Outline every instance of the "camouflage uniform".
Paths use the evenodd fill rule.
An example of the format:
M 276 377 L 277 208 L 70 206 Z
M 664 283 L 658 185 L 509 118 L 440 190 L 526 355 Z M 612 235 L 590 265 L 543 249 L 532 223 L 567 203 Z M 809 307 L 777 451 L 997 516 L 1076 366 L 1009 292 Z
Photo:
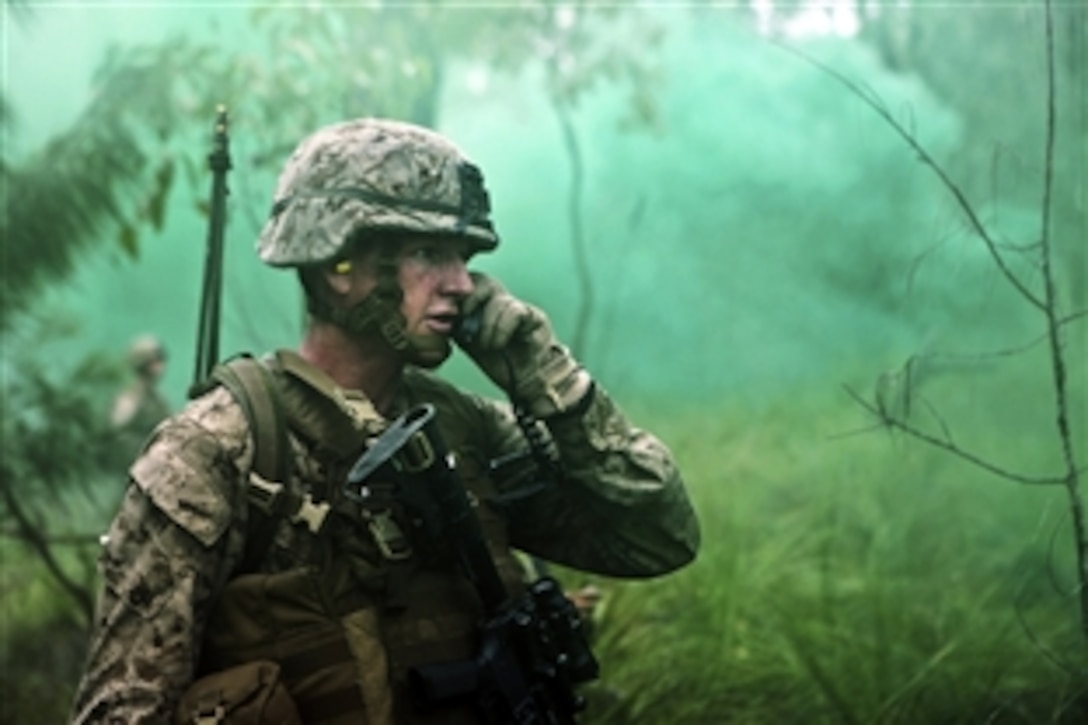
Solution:
M 580 368 L 564 369 L 562 382 L 546 388 L 547 407 L 559 407 L 542 424 L 559 457 L 563 478 L 530 497 L 506 496 L 524 486 L 523 470 L 493 476 L 487 463 L 525 449 L 525 440 L 507 405 L 465 392 L 420 369 L 406 368 L 393 408 L 384 418 L 360 392 L 345 389 L 296 354 L 283 349 L 266 359 L 287 413 L 293 475 L 284 483 L 290 492 L 332 505 L 319 534 L 301 517 L 278 517 L 270 546 L 260 556 L 255 570 L 238 576 L 253 525 L 250 501 L 256 440 L 237 401 L 225 388 L 216 388 L 191 402 L 183 411 L 159 426 L 130 470 L 131 482 L 100 561 L 104 580 L 85 673 L 74 703 L 74 723 L 160 723 L 172 720 L 182 695 L 198 675 L 247 662 L 246 646 L 265 655 L 283 642 L 310 639 L 299 646 L 324 647 L 330 627 L 306 619 L 317 610 L 348 643 L 349 674 L 336 693 L 361 702 L 348 720 L 327 709 L 328 683 L 318 696 L 309 690 L 313 668 L 284 669 L 283 676 L 305 722 L 473 722 L 471 712 L 416 714 L 405 696 L 405 673 L 414 665 L 472 656 L 481 606 L 460 569 L 429 541 L 412 541 L 413 556 L 393 562 L 366 522 L 372 513 L 345 499 L 342 488 L 346 470 L 393 416 L 425 401 L 435 405 L 438 425 L 472 496 L 493 557 L 505 583 L 514 590 L 522 575 L 510 547 L 574 568 L 614 577 L 648 577 L 670 572 L 692 560 L 698 547 L 699 531 L 681 479 L 667 448 L 652 435 L 633 426 L 599 385 L 591 384 Z M 292 598 L 291 623 L 259 621 L 286 598 Z M 585 381 L 574 406 L 564 404 L 572 375 Z M 259 582 L 236 597 L 238 582 Z

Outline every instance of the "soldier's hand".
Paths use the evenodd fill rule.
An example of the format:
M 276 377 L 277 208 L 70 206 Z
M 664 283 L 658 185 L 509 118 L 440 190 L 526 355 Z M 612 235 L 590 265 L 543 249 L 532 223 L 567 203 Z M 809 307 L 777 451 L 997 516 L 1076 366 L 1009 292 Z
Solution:
M 565 595 L 571 602 L 582 618 L 584 622 L 591 622 L 600 603 L 603 597 L 602 593 L 599 588 L 592 584 L 587 584 L 578 589 L 565 592 Z
M 497 281 L 481 273 L 471 272 L 475 290 L 465 301 L 462 312 L 466 318 L 475 318 L 475 329 L 465 331 L 456 338 L 459 345 L 491 380 L 529 410 L 534 415 L 542 418 L 568 411 L 576 406 L 590 390 L 591 378 L 556 338 L 548 318 L 541 310 L 514 297 Z

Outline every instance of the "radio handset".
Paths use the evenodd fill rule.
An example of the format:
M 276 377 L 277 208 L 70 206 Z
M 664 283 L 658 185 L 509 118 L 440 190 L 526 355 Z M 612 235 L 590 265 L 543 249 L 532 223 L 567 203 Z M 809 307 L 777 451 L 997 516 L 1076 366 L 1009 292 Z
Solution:
M 456 322 L 453 334 L 454 340 L 460 345 L 471 344 L 479 333 L 482 323 L 482 313 L 479 309 L 470 314 L 460 316 Z

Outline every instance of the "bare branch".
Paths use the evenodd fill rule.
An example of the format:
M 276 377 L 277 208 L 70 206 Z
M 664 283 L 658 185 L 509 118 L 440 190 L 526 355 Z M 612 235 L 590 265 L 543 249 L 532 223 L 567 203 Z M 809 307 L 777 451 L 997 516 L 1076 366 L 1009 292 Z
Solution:
M 1030 485 L 1061 485 L 1067 483 L 1067 476 L 1031 476 L 1015 472 L 992 463 L 983 458 L 960 447 L 950 440 L 939 438 L 888 414 L 862 397 L 859 393 L 849 386 L 843 386 L 848 394 L 860 405 L 875 416 L 886 427 L 898 430 L 972 463 L 978 467 L 1002 477 L 1020 483 Z
M 1002 357 L 1012 357 L 1023 353 L 1049 339 L 1050 333 L 1045 332 L 1018 346 L 981 353 L 966 354 L 946 353 L 934 353 L 916 356 L 918 359 L 927 360 L 968 362 L 973 361 L 977 362 Z M 1057 326 L 1062 327 L 1081 318 L 1088 316 L 1088 311 L 1083 310 L 1064 317 L 1056 321 Z
M 17 538 L 30 547 L 45 565 L 54 579 L 69 596 L 76 602 L 82 615 L 86 622 L 91 622 L 93 618 L 94 603 L 88 590 L 66 573 L 54 554 L 40 527 L 31 522 L 29 515 L 22 508 L 17 497 L 7 485 L 0 485 L 0 492 L 8 509 L 15 519 L 18 532 Z
M 974 231 L 984 243 L 991 257 L 1010 284 L 1028 301 L 1037 308 L 1045 310 L 1045 302 L 1019 279 L 1002 256 L 997 244 L 960 188 L 920 143 L 912 132 L 903 126 L 875 95 L 839 72 L 800 50 L 783 43 L 777 43 L 780 47 L 794 54 L 825 72 L 843 85 L 885 120 L 931 170 L 937 175 L 941 182 L 952 195 Z

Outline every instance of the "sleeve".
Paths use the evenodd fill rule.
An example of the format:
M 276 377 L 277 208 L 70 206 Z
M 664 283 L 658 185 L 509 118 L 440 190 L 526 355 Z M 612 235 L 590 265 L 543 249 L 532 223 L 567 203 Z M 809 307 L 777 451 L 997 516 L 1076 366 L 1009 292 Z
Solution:
M 523 499 L 513 496 L 507 510 L 512 546 L 552 562 L 603 575 L 629 578 L 658 576 L 675 570 L 693 561 L 701 541 L 698 522 L 679 471 L 668 448 L 657 437 L 632 425 L 603 389 L 594 384 L 584 409 L 545 421 L 557 451 L 564 476 L 540 493 Z M 502 455 L 526 444 L 512 416 L 495 406 L 496 449 Z
M 244 487 L 233 455 L 216 435 L 193 420 L 179 418 L 161 425 L 130 469 L 130 486 L 109 531 L 99 563 L 102 583 L 84 671 L 73 705 L 73 723 L 172 723 L 177 702 L 194 676 L 205 623 L 215 598 L 241 554 L 243 535 Z

